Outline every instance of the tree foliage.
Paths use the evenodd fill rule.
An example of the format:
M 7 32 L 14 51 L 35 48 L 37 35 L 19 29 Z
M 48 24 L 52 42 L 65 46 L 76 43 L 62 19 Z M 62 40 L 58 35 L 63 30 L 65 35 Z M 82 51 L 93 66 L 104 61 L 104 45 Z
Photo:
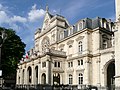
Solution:
M 16 35 L 16 32 L 11 29 L 0 28 L 0 32 L 1 31 L 5 30 L 6 35 L 7 33 L 7 37 L 6 39 L 3 43 L 2 47 L 1 48 L 2 51 L 0 52 L 2 53 L 1 56 L 1 62 L 2 60 L 1 65 L 1 67 L 3 72 L 3 76 L 4 78 L 10 76 L 15 75 L 17 67 L 17 65 L 20 59 L 21 59 L 25 52 L 25 49 L 24 49 L 26 45 L 24 44 L 18 35 Z

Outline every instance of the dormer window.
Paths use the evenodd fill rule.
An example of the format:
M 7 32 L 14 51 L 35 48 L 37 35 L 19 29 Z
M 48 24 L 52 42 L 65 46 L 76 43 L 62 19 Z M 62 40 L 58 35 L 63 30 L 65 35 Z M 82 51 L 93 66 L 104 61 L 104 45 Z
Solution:
M 104 49 L 108 48 L 108 43 L 109 39 L 108 39 L 107 35 L 103 34 L 105 35 L 102 35 L 102 48 Z
M 107 47 L 107 40 L 103 40 L 103 49 L 106 49 Z
M 73 29 L 71 27 L 68 31 L 69 36 L 70 35 L 73 34 Z
M 59 35 L 60 40 L 64 38 L 64 32 L 61 31 Z
M 83 28 L 83 22 L 80 22 L 79 25 L 79 30 L 82 30 Z

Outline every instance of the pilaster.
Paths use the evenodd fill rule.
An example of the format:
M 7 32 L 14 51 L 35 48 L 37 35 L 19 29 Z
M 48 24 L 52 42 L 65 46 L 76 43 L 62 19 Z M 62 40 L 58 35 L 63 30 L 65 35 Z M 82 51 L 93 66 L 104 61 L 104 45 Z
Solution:
M 38 67 L 38 84 L 42 84 L 40 83 L 41 81 L 41 63 L 39 59 L 39 61 L 38 64 L 39 62 Z
M 97 62 L 96 60 L 97 66 L 97 78 L 98 76 L 97 81 L 97 85 L 100 86 L 101 85 L 100 76 L 100 66 L 101 60 L 100 62 L 100 58 L 99 56 Z
M 32 62 L 32 80 L 31 84 L 35 84 L 35 71 L 34 62 Z
M 91 62 L 89 58 L 87 57 L 86 56 L 85 65 L 85 74 L 84 78 L 85 78 L 84 82 L 86 85 L 90 85 L 90 64 Z
M 47 75 L 46 80 L 46 84 L 50 84 L 51 86 L 51 60 L 49 55 L 46 55 L 46 60 L 47 58 L 46 63 L 46 68 L 47 72 L 46 70 L 46 77 Z
M 28 75 L 27 68 L 25 68 L 24 75 L 24 84 L 28 84 Z

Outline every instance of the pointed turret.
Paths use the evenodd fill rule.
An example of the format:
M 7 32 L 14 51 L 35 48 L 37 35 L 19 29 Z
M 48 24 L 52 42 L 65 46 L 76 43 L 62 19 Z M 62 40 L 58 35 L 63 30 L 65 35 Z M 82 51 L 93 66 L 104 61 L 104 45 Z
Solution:
M 49 8 L 47 4 L 46 6 L 46 12 L 48 13 L 49 12 Z

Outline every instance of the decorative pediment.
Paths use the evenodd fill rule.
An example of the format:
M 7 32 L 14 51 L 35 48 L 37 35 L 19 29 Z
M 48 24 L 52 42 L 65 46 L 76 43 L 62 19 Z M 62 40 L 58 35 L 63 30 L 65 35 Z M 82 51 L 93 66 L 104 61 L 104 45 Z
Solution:
M 46 7 L 46 11 L 43 24 L 42 29 L 42 31 L 48 29 L 48 28 L 50 25 L 50 21 L 53 16 L 53 15 L 50 14 L 48 10 L 48 7 Z
M 73 40 L 69 40 L 67 43 L 67 45 L 71 44 L 75 41 Z
M 79 41 L 83 39 L 85 37 L 83 36 L 78 36 L 80 37 L 76 38 L 76 41 Z
M 60 48 L 65 46 L 65 44 L 60 44 L 59 47 Z

